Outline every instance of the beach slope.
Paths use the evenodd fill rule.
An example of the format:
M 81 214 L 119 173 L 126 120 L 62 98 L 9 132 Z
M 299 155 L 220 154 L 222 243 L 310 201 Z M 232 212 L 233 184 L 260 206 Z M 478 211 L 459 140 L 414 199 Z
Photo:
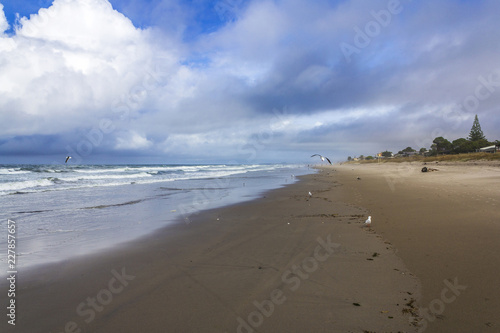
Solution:
M 299 182 L 267 193 L 260 199 L 240 204 L 202 212 L 173 226 L 162 229 L 149 236 L 98 255 L 87 256 L 18 273 L 17 318 L 16 328 L 1 322 L 3 332 L 367 332 L 417 332 L 412 315 L 419 293 L 419 282 L 396 255 L 393 247 L 371 229 L 363 226 L 369 212 L 344 200 L 337 172 L 328 169 L 302 177 Z M 7 287 L 3 281 L 2 290 Z

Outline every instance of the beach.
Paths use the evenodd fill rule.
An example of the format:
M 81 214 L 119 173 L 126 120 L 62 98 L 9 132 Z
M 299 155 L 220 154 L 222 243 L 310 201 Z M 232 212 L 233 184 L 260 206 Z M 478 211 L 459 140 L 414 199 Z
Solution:
M 202 212 L 138 240 L 108 251 L 20 272 L 17 281 L 18 294 L 16 300 L 19 305 L 16 327 L 7 327 L 7 331 L 44 332 L 164 332 L 260 332 L 293 331 L 337 332 L 382 329 L 386 331 L 410 331 L 412 327 L 407 316 L 401 311 L 418 294 L 418 282 L 394 254 L 394 250 L 371 231 L 361 227 L 367 216 L 363 209 L 340 202 L 333 173 L 328 172 L 304 176 L 298 183 L 268 192 L 262 198 L 244 203 Z
M 497 332 L 500 326 L 497 315 L 500 310 L 497 257 L 500 232 L 499 193 L 500 172 L 498 166 L 433 166 L 439 171 L 420 173 L 421 164 L 345 165 L 324 167 L 317 173 L 299 177 L 299 182 L 267 192 L 259 199 L 199 212 L 140 238 L 97 254 L 87 255 L 18 272 L 16 284 L 16 326 L 1 322 L 2 332 L 327 332 Z M 370 227 L 363 226 L 369 214 L 373 221 Z M 4 294 L 9 286 L 2 280 L 0 287 Z
M 389 1 L 226 0 L 204 1 L 168 0 L 0 0 L 0 299 L 0 333 L 407 333 L 500 333 L 500 70 L 499 63 L 500 1 Z
M 4 165 L 0 165 L 0 229 L 7 230 L 7 220 L 16 222 L 16 267 L 21 269 L 63 260 L 86 254 L 101 253 L 119 244 L 139 238 L 176 221 L 188 219 L 194 213 L 258 198 L 262 192 L 296 182 L 295 175 L 314 173 L 312 169 L 300 165 L 282 164 L 177 165 L 159 164 L 140 165 L 136 164 L 124 165 Z M 2 237 L 0 241 L 0 248 L 7 248 L 7 239 Z M 0 257 L 0 268 L 7 264 L 7 257 Z M 0 278 L 4 278 L 5 272 L 0 271 Z
M 373 216 L 373 224 L 378 234 L 392 243 L 410 271 L 418 277 L 422 284 L 422 298 L 419 303 L 427 326 L 426 332 L 498 332 L 500 328 L 500 301 L 496 295 L 500 295 L 498 255 L 500 248 L 500 168 L 497 162 L 470 162 L 466 163 L 417 163 L 356 165 L 346 164 L 339 168 L 344 198 L 348 201 L 366 208 Z M 422 173 L 423 166 L 438 171 Z M 449 283 L 456 286 L 450 288 Z

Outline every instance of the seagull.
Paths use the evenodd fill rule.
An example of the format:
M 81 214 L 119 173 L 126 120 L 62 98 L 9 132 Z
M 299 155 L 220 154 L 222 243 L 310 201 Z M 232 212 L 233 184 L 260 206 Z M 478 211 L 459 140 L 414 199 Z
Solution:
M 323 156 L 319 154 L 315 154 L 310 157 L 319 156 L 323 162 L 324 160 L 325 162 L 325 158 L 331 166 L 331 164 L 332 164 L 330 160 L 326 157 Z
M 309 193 L 309 197 L 312 197 L 312 194 L 309 190 L 308 195 Z
M 70 158 L 71 160 L 71 156 L 67 156 L 65 162 L 66 164 Z
M 372 225 L 371 224 L 371 217 L 370 215 L 366 221 L 365 220 L 365 225 L 368 226 Z

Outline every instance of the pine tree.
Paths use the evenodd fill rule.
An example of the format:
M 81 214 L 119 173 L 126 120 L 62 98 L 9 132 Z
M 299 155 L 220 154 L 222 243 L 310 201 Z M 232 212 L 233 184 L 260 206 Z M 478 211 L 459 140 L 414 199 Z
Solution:
M 473 141 L 486 140 L 484 135 L 481 129 L 481 126 L 480 126 L 477 114 L 476 114 L 473 125 L 470 132 L 468 139 L 469 141 Z

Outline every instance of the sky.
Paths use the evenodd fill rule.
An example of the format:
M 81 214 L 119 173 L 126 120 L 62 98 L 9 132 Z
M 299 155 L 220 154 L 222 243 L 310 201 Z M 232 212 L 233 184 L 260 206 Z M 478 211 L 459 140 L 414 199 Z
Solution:
M 372 155 L 385 150 L 396 152 L 409 146 L 415 149 L 430 148 L 433 139 L 441 135 L 451 141 L 468 135 L 476 113 L 487 140 L 500 140 L 500 2 L 496 0 L 316 0 L 24 0 L 0 0 L 0 163 L 61 163 L 67 155 L 73 156 L 72 163 L 313 163 L 310 155 L 318 153 L 337 161 L 347 160 L 347 156 Z

